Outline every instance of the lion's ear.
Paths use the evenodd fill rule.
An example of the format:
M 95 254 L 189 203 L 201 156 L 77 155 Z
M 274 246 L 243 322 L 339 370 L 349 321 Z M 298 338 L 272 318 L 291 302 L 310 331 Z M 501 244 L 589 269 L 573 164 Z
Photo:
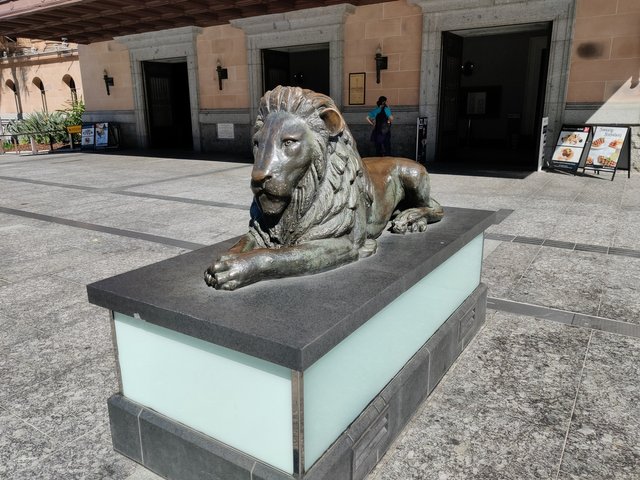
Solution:
M 320 115 L 320 117 L 324 122 L 327 129 L 330 132 L 331 136 L 335 136 L 339 134 L 343 131 L 345 127 L 345 123 L 343 118 L 341 114 L 335 109 L 331 108 L 326 108 Z

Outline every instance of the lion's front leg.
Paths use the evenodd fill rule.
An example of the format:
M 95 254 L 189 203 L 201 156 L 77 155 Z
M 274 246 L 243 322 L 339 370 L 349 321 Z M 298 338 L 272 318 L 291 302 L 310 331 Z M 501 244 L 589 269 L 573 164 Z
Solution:
M 222 256 L 218 259 L 205 271 L 204 276 L 205 283 L 209 286 L 216 288 L 218 288 L 218 281 L 216 278 L 216 270 L 215 265 L 222 259 L 230 259 L 240 254 L 253 250 L 256 246 L 254 237 L 248 234 L 246 234 L 241 237 L 239 241 L 230 248 L 225 255 Z
M 269 256 L 266 249 L 259 249 L 261 250 L 238 253 L 231 253 L 224 255 L 217 259 L 213 265 L 205 272 L 205 280 L 208 285 L 217 289 L 230 290 L 234 290 L 240 287 L 254 283 L 262 279 L 261 275 L 269 261 Z
M 232 290 L 266 279 L 303 275 L 321 272 L 349 263 L 358 259 L 358 248 L 347 238 L 317 240 L 278 249 L 271 249 L 261 248 L 241 253 L 233 253 L 221 256 L 207 271 L 204 275 L 211 277 L 206 283 L 217 289 Z

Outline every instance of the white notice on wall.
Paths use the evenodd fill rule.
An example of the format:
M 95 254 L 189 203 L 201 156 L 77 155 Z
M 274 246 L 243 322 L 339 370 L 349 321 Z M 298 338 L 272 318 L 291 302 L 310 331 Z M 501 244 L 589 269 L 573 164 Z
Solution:
M 234 130 L 234 124 L 230 123 L 217 123 L 217 129 L 218 139 L 235 139 Z

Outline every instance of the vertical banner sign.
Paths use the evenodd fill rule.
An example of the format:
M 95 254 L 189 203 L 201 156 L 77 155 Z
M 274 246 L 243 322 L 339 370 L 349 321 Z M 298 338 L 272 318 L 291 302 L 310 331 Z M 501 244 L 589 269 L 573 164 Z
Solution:
M 427 146 L 427 117 L 419 117 L 417 120 L 416 150 L 416 161 L 426 166 Z
M 547 134 L 549 119 L 549 117 L 542 117 L 541 128 L 539 144 L 538 169 L 540 172 L 545 163 L 545 150 L 547 142 Z
M 94 147 L 95 141 L 95 128 L 93 124 L 82 124 L 82 139 L 81 148 L 90 148 Z
M 591 144 L 584 167 L 586 169 L 615 173 L 616 168 L 622 164 L 621 154 L 628 132 L 628 127 L 623 127 L 596 126 Z
M 563 125 L 554 151 L 551 160 L 551 167 L 559 169 L 571 170 L 575 172 L 579 166 L 587 145 L 591 131 L 591 127 L 587 126 L 571 126 Z
M 95 123 L 95 143 L 96 147 L 108 147 L 108 123 Z

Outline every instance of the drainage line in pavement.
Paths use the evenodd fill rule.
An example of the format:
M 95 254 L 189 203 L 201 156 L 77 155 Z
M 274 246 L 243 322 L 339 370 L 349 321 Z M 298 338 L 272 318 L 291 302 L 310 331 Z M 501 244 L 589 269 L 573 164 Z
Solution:
M 523 236 L 519 236 L 495 233 L 485 233 L 485 239 L 516 243 L 520 243 L 548 247 L 561 248 L 571 250 L 625 256 L 640 258 L 640 251 L 628 248 L 614 247 L 610 247 L 599 245 L 587 244 L 554 240 Z
M 487 308 L 527 316 L 563 323 L 568 325 L 593 329 L 611 333 L 640 338 L 640 325 L 616 320 L 547 307 L 530 304 L 492 297 L 487 297 Z
M 207 245 L 160 236 L 104 226 L 82 222 L 30 212 L 0 207 L 0 213 L 19 216 L 67 226 L 105 233 L 152 242 L 161 244 L 190 250 L 194 250 L 205 247 Z

